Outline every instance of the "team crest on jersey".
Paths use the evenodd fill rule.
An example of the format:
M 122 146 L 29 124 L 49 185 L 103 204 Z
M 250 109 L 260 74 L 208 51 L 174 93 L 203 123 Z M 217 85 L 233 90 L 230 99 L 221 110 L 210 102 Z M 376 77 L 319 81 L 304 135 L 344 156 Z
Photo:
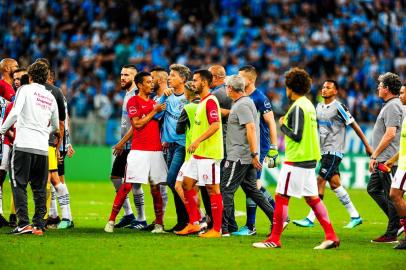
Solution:
M 130 106 L 128 110 L 130 114 L 136 114 L 137 112 L 137 110 L 135 106 L 131 106 L 131 108 Z
M 204 173 L 203 178 L 206 182 L 208 180 L 208 176 L 209 175 L 205 174 Z
M 270 100 L 265 100 L 264 103 L 265 108 L 271 108 L 272 107 L 270 102 L 268 101 Z
M 217 110 L 212 110 L 210 113 L 210 117 L 214 118 L 218 118 L 218 114 Z
M 226 168 L 228 168 L 230 164 L 229 165 L 229 161 L 225 161 L 224 166 Z

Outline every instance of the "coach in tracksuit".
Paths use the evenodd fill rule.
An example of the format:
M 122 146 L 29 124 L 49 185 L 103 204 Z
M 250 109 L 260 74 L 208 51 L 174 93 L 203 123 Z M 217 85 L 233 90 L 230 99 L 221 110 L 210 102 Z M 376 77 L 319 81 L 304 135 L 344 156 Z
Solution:
M 258 128 L 257 111 L 254 103 L 245 93 L 245 81 L 240 75 L 233 75 L 226 78 L 226 90 L 229 97 L 234 101 L 228 119 L 228 123 L 226 141 L 227 159 L 224 166 L 221 182 L 221 190 L 223 198 L 223 218 L 222 229 L 223 235 L 227 235 L 238 230 L 234 215 L 234 195 L 240 185 L 247 196 L 253 199 L 258 206 L 263 210 L 272 224 L 273 212 L 273 208 L 261 191 L 257 188 L 256 181 L 257 170 L 261 170 L 261 163 L 259 160 L 258 147 L 259 135 Z
M 47 80 L 49 72 L 49 67 L 44 63 L 40 62 L 36 62 L 28 67 L 28 74 L 30 78 L 30 84 L 21 87 L 17 92 L 14 106 L 10 112 L 9 116 L 0 128 L 0 134 L 4 134 L 16 122 L 16 137 L 14 143 L 14 151 L 11 163 L 11 180 L 18 220 L 18 227 L 11 233 L 18 234 L 30 233 L 37 234 L 42 234 L 42 229 L 45 224 L 44 217 L 46 213 L 46 185 L 48 173 L 48 140 L 50 132 L 54 132 L 59 136 L 58 110 L 55 98 L 51 93 L 45 89 L 44 85 Z M 33 219 L 33 226 L 30 225 L 27 206 L 27 193 L 26 189 L 29 181 L 33 192 L 35 207 L 35 213 Z

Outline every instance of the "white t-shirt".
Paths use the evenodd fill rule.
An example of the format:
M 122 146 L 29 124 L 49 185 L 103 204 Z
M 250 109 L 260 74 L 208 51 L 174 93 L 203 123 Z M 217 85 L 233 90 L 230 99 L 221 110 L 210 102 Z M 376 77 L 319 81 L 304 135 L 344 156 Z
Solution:
M 6 120 L 0 128 L 0 133 L 3 134 L 16 122 L 16 137 L 14 143 L 14 149 L 44 155 L 48 155 L 48 141 L 50 132 L 53 132 L 59 129 L 59 125 L 58 110 L 55 98 L 42 84 L 32 83 L 31 84 L 20 87 L 17 92 L 13 107 Z

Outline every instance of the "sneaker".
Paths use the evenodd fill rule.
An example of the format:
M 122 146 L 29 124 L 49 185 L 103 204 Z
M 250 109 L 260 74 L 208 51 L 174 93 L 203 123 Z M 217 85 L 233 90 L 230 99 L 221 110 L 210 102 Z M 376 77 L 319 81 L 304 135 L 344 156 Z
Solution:
M 115 228 L 121 228 L 131 225 L 136 219 L 134 215 L 135 214 L 131 214 L 123 216 L 120 220 L 115 226 Z
M 370 241 L 373 243 L 387 243 L 389 244 L 398 243 L 397 237 L 395 236 L 391 236 L 383 235 L 379 237 Z
M 23 227 L 18 227 L 18 226 L 13 230 L 9 233 L 16 235 L 25 234 L 32 234 L 33 229 L 31 225 L 27 225 Z
M 159 224 L 155 224 L 154 229 L 150 232 L 153 233 L 157 234 L 160 233 L 166 233 L 164 230 L 164 229 L 163 225 Z
M 229 232 L 225 231 L 224 230 L 221 234 L 221 237 L 230 237 L 231 235 Z M 199 235 L 205 233 L 204 231 L 203 233 L 199 233 Z
M 222 236 L 221 232 L 219 232 L 213 229 L 210 230 L 205 233 L 199 235 L 199 237 L 204 238 L 218 238 L 222 237 Z
M 187 226 L 180 231 L 174 231 L 175 234 L 180 235 L 185 235 L 197 233 L 200 231 L 200 225 L 198 224 L 192 224 L 188 223 Z
M 294 224 L 300 227 L 306 227 L 311 228 L 309 227 L 314 227 L 314 222 L 313 222 L 309 219 L 306 217 L 305 219 L 299 220 L 293 220 L 293 224 Z
M 0 228 L 4 226 L 9 226 L 9 222 L 3 217 L 4 216 L 0 214 Z
M 404 226 L 402 226 L 398 229 L 397 236 L 400 236 L 403 232 L 404 234 Z
M 46 228 L 51 229 L 57 229 L 58 225 L 61 221 L 60 217 L 58 216 L 54 218 L 49 216 L 47 220 L 46 221 Z
M 59 224 L 58 223 L 57 229 L 66 229 L 73 228 L 74 226 L 74 225 L 73 221 L 72 221 L 68 219 L 63 218 Z
M 38 227 L 33 227 L 32 230 L 32 234 L 39 236 L 42 236 L 44 232 L 43 229 L 42 229 Z
M 251 236 L 256 235 L 256 229 L 254 226 L 252 230 L 247 227 L 248 226 L 244 226 L 240 228 L 237 232 L 233 232 L 232 235 L 237 236 Z
M 143 221 L 134 220 L 130 223 L 132 224 L 126 228 L 137 230 L 142 230 L 148 227 L 148 225 L 146 221 L 145 220 Z
M 205 218 L 204 218 L 199 222 L 200 226 L 201 229 L 199 230 L 203 231 L 207 230 L 208 226 L 208 225 Z
M 400 240 L 398 245 L 395 246 L 394 249 L 406 249 L 406 238 L 401 240 Z
M 339 240 L 335 241 L 331 240 L 326 240 L 324 241 L 319 245 L 313 248 L 316 250 L 327 249 L 338 248 L 340 243 L 340 241 Z
M 362 224 L 362 219 L 361 217 L 357 217 L 355 218 L 351 218 L 350 222 L 345 226 L 343 227 L 346 228 L 351 229 L 357 226 Z
M 114 221 L 108 221 L 108 222 L 105 226 L 104 231 L 108 233 L 113 233 L 115 227 L 114 225 Z
M 17 218 L 16 214 L 10 214 L 9 219 L 9 227 L 17 227 Z
M 270 248 L 281 248 L 281 246 L 280 242 L 272 241 L 269 239 L 267 239 L 261 242 L 257 242 L 252 244 L 253 247 L 258 248 L 265 248 L 263 249 Z

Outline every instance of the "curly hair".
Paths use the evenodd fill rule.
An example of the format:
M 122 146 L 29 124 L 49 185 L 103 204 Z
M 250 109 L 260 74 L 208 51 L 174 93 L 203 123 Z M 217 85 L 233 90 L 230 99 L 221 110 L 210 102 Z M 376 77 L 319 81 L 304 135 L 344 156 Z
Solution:
M 36 61 L 28 67 L 28 74 L 31 78 L 31 80 L 35 83 L 41 84 L 45 84 L 47 81 L 49 73 L 49 66 L 45 63 L 40 61 Z
M 400 90 L 402 86 L 402 83 L 400 77 L 396 74 L 390 72 L 386 72 L 388 73 L 382 74 L 378 77 L 378 82 L 383 84 L 383 86 L 388 88 L 391 93 L 395 95 L 399 95 L 400 94 Z
M 285 73 L 285 85 L 294 92 L 301 95 L 304 95 L 310 92 L 311 85 L 312 81 L 308 73 L 303 69 L 295 67 L 296 68 L 291 68 L 290 70 Z

